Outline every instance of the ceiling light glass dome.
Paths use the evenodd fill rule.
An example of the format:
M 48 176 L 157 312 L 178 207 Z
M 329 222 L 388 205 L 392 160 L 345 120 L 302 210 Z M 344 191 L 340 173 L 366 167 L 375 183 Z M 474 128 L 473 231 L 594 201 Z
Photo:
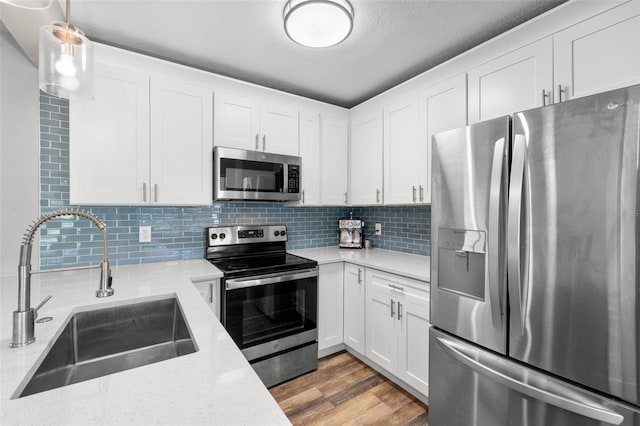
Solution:
M 293 41 L 304 46 L 316 48 L 328 47 L 338 44 L 347 38 L 353 29 L 353 8 L 347 0 L 289 0 L 284 9 L 284 27 L 287 34 Z

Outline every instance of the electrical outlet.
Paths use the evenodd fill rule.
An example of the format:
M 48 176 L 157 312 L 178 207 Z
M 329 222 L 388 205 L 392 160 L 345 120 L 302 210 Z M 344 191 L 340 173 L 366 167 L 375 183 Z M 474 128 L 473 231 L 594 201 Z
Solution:
M 375 235 L 382 235 L 382 224 L 380 223 L 376 223 L 375 226 Z
M 151 242 L 151 226 L 140 226 L 139 229 L 139 242 Z

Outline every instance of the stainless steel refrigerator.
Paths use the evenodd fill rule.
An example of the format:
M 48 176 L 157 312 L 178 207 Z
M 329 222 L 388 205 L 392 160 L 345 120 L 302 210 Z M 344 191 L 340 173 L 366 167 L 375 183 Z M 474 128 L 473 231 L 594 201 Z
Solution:
M 433 137 L 432 207 L 430 374 L 429 426 L 537 426 L 640 425 L 640 86 L 634 86 L 527 111 L 438 134 Z

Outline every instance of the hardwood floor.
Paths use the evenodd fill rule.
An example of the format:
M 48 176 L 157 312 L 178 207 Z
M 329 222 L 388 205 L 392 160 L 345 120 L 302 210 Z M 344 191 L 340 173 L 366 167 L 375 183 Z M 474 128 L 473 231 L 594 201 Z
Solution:
M 332 425 L 355 424 L 404 425 L 428 425 L 428 407 L 347 352 L 342 352 L 319 360 L 318 370 L 269 389 L 271 393 L 290 420 L 295 425 Z

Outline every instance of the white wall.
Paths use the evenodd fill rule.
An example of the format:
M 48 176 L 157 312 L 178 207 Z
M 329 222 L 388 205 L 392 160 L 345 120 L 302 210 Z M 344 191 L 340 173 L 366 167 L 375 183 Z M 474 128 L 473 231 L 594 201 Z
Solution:
M 0 24 L 0 275 L 17 274 L 19 247 L 25 228 L 39 215 L 39 97 L 37 69 L 28 60 L 4 26 Z M 36 248 L 33 252 L 32 265 L 39 266 L 38 251 Z

